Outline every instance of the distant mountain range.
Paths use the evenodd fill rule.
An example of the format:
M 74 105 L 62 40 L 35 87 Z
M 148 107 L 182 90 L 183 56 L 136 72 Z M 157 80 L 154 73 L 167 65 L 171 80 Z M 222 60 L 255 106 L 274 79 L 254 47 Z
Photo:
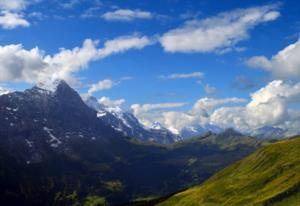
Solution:
M 151 128 L 144 128 L 130 113 L 126 113 L 97 104 L 93 98 L 85 101 L 70 87 L 64 81 L 60 81 L 50 90 L 39 87 L 34 87 L 23 92 L 16 92 L 0 95 L 0 202 L 4 205 L 90 205 L 90 202 L 108 202 L 112 205 L 139 199 L 165 195 L 202 182 L 217 171 L 249 154 L 259 147 L 265 144 L 265 142 L 252 137 L 245 136 L 233 130 L 227 130 L 218 134 L 209 132 L 202 136 L 184 141 L 177 141 L 176 137 L 157 123 Z M 179 142 L 171 144 L 154 144 L 150 141 L 166 143 Z
M 142 141 L 146 141 L 153 142 L 161 144 L 171 144 L 180 141 L 199 136 L 206 134 L 207 132 L 220 133 L 225 130 L 216 125 L 210 124 L 202 125 L 193 125 L 185 127 L 180 130 L 178 134 L 173 133 L 161 124 L 155 121 L 151 127 L 147 127 L 140 123 L 138 119 L 130 112 L 124 111 L 118 106 L 110 107 L 100 103 L 98 101 L 95 97 L 88 96 L 86 97 L 82 97 L 84 103 L 97 112 L 97 117 L 103 121 L 107 126 L 111 127 L 115 130 L 120 132 L 127 136 L 136 138 Z M 269 126 L 264 126 L 253 131 L 249 131 L 248 135 L 249 135 L 264 139 L 277 139 L 287 135 L 287 131 L 283 129 L 275 127 Z M 31 93 L 33 98 L 37 98 L 43 95 L 47 98 L 44 94 L 50 94 L 55 93 L 60 81 L 58 81 L 50 85 L 43 85 L 35 86 L 33 89 L 27 90 L 23 93 Z M 3 95 L 9 94 L 9 96 L 16 96 L 16 94 L 21 95 L 23 92 L 12 92 L 0 88 L 0 96 Z
M 193 206 L 197 205 L 202 206 L 210 206 L 214 205 L 225 206 L 251 206 L 253 205 L 262 206 L 266 205 L 271 206 L 295 206 L 300 204 L 300 164 L 299 160 L 300 150 L 300 137 L 280 141 L 257 150 L 257 151 L 244 159 L 222 170 L 210 178 L 201 185 L 184 191 L 174 195 L 166 200 L 156 204 L 160 206 Z
M 147 141 L 159 143 L 164 144 L 170 144 L 182 140 L 180 136 L 174 134 L 157 122 L 153 123 L 153 127 L 147 128 L 141 124 L 135 116 L 130 112 L 124 112 L 121 108 L 117 107 L 109 107 L 99 103 L 95 97 L 88 97 L 83 101 L 91 108 L 97 111 L 97 115 L 99 119 L 100 119 L 108 125 L 112 126 L 116 130 L 122 132 L 125 136 L 134 137 L 139 139 L 143 141 Z

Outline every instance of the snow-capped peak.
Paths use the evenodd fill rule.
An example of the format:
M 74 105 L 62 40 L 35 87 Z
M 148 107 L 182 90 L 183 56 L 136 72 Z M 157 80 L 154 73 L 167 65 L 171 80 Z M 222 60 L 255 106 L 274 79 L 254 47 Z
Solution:
M 159 130 L 165 129 L 162 125 L 162 124 L 156 121 L 154 122 L 153 123 L 150 128 L 152 129 Z
M 82 95 L 82 99 L 86 104 L 87 105 L 91 108 L 99 112 L 100 111 L 105 111 L 105 106 L 99 103 L 97 99 L 95 97 L 87 95 Z
M 37 83 L 36 86 L 37 87 L 44 90 L 52 92 L 55 92 L 57 89 L 58 85 L 64 82 L 64 80 L 56 79 L 54 80 L 50 80 L 42 82 Z
M 158 122 L 154 122 L 152 126 L 148 127 L 142 124 L 131 112 L 124 111 L 121 106 L 124 100 L 119 100 L 118 102 L 111 100 L 107 98 L 102 98 L 98 100 L 94 97 L 86 95 L 82 95 L 83 101 L 91 108 L 97 111 L 97 117 L 101 119 L 101 120 L 105 122 L 116 130 L 121 132 L 127 136 L 139 138 L 143 140 L 154 141 L 161 143 L 171 143 L 175 142 L 179 140 L 178 136 L 177 136 L 172 133 Z
M 0 96 L 3 95 L 10 93 L 11 91 L 5 88 L 1 87 L 0 88 Z

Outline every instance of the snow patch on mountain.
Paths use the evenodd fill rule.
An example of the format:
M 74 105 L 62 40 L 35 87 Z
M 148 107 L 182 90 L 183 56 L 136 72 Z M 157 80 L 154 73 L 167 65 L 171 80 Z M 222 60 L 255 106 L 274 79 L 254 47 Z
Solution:
M 62 143 L 57 137 L 53 135 L 51 131 L 53 130 L 46 127 L 42 128 L 45 130 L 43 131 L 46 131 L 51 139 L 50 138 L 49 142 L 51 145 L 49 146 L 57 148 L 59 145 L 60 144 Z
M 158 130 L 165 129 L 162 125 L 162 124 L 156 121 L 155 123 L 154 121 L 150 128 L 153 129 Z
M 9 94 L 11 91 L 8 89 L 1 87 L 0 88 L 0 97 L 2 95 Z
M 97 117 L 101 119 L 101 120 L 105 122 L 117 131 L 122 132 L 124 135 L 137 138 L 144 141 L 150 141 L 167 144 L 175 142 L 181 139 L 178 136 L 174 134 L 157 122 L 152 125 L 152 127 L 147 127 L 140 123 L 138 119 L 130 112 L 123 111 L 120 104 L 109 104 L 105 105 L 103 99 L 97 100 L 95 97 L 82 95 L 82 100 L 91 108 L 97 111 Z

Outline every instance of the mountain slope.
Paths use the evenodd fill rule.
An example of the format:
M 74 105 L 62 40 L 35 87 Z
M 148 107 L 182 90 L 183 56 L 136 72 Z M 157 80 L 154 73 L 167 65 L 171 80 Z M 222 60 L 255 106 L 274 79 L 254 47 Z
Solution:
M 70 146 L 72 140 L 78 138 L 85 138 L 91 141 L 106 141 L 111 138 L 117 136 L 121 136 L 121 134 L 114 131 L 111 127 L 107 126 L 96 116 L 96 112 L 85 105 L 78 94 L 63 81 L 57 83 L 57 88 L 53 91 L 46 90 L 38 87 L 34 87 L 23 92 L 15 92 L 0 96 L 0 141 L 1 145 L 5 145 L 4 150 L 14 156 L 21 161 L 34 162 L 38 162 L 47 156 L 49 150 L 54 150 L 65 154 L 72 155 L 72 150 Z
M 21 92 L 15 92 L 0 96 L 0 202 L 4 205 L 82 205 L 86 202 L 95 201 L 100 202 L 107 201 L 112 205 L 137 199 L 163 196 L 188 187 L 201 183 L 217 171 L 249 154 L 262 144 L 253 138 L 249 138 L 234 132 L 229 132 L 217 135 L 210 133 L 205 136 L 188 141 L 169 145 L 161 145 L 142 141 L 124 136 L 121 132 L 117 131 L 97 116 L 97 112 L 86 105 L 75 91 L 62 81 L 51 91 L 37 87 Z M 225 142 L 232 142 L 228 146 Z
M 262 148 L 246 158 L 230 166 L 219 172 L 201 185 L 177 194 L 157 205 L 166 206 L 170 205 L 175 206 L 197 206 L 245 206 L 249 205 L 262 206 L 266 205 L 271 206 L 296 206 L 300 204 L 300 162 L 299 158 L 300 154 L 300 137 L 277 142 Z
M 129 112 L 124 112 L 119 106 L 109 107 L 99 103 L 95 97 L 90 96 L 84 98 L 84 102 L 91 108 L 97 111 L 98 118 L 108 125 L 112 127 L 116 130 L 123 133 L 126 136 L 133 137 L 143 141 L 147 141 L 152 142 L 163 144 L 170 144 L 182 140 L 179 136 L 172 133 L 167 129 L 161 126 L 162 125 L 158 126 L 156 122 L 151 128 L 147 128 L 141 124 L 138 120 L 133 114 Z

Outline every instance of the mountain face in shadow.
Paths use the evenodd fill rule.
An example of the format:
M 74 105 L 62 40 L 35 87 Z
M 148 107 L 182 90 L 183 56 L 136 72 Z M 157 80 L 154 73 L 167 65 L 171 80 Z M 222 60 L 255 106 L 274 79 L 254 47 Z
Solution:
M 169 145 L 162 145 L 143 142 L 137 138 L 128 137 L 116 130 L 97 116 L 97 111 L 87 106 L 76 92 L 63 81 L 56 85 L 54 90 L 47 90 L 39 87 L 35 87 L 24 92 L 15 92 L 0 96 L 0 183 L 0 202 L 4 205 L 83 205 L 92 202 L 116 204 L 144 198 L 163 196 L 203 182 L 218 170 L 244 157 L 262 145 L 261 141 L 235 133 L 214 134 L 210 133 L 201 137 Z

